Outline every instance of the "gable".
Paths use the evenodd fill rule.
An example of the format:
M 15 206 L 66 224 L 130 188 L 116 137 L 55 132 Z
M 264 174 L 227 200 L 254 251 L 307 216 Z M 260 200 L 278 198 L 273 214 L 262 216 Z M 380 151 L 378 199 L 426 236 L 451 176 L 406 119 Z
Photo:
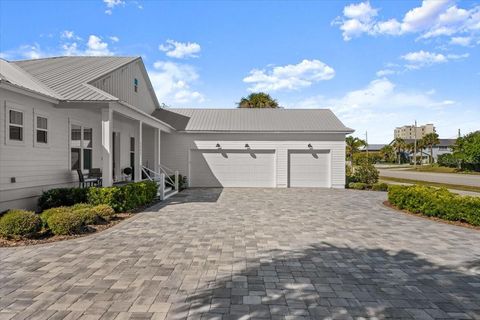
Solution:
M 156 109 L 158 104 L 143 64 L 140 59 L 138 59 L 121 67 L 89 83 L 90 84 L 124 101 L 149 114 L 150 114 Z M 135 78 L 137 85 L 137 91 L 135 91 Z

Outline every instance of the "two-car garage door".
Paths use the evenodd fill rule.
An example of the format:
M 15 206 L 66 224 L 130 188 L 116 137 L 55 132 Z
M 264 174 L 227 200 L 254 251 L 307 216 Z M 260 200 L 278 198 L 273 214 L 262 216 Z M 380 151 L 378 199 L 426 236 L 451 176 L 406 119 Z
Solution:
M 276 187 L 276 179 L 277 171 L 275 150 L 190 150 L 190 187 Z M 286 161 L 278 161 L 288 165 L 283 169 L 288 171 L 288 187 L 331 187 L 330 177 L 331 173 L 330 158 L 330 152 L 323 150 L 289 150 Z

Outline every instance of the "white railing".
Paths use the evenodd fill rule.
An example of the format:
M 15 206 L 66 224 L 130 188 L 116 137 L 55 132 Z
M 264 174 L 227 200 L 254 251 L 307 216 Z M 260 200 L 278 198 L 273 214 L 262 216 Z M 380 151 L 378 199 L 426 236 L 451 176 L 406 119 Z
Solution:
M 148 180 L 154 181 L 158 183 L 158 195 L 162 201 L 174 194 L 178 193 L 179 189 L 179 171 L 174 171 L 168 168 L 163 166 L 159 166 L 160 172 L 156 172 L 146 167 L 142 166 L 142 173 L 146 176 Z M 170 176 L 167 170 L 170 170 L 173 174 L 173 180 Z M 166 187 L 166 183 L 171 186 L 168 188 Z M 169 191 L 173 191 L 169 193 Z

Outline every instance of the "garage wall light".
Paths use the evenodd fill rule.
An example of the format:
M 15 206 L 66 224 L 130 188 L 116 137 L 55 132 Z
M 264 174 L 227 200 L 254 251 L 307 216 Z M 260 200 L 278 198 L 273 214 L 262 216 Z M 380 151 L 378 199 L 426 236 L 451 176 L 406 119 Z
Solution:
M 218 142 L 216 145 L 216 148 L 220 148 L 220 144 Z
M 313 145 L 309 143 L 308 146 L 308 148 L 314 148 L 311 146 Z
M 249 144 L 245 144 L 245 148 L 250 148 Z

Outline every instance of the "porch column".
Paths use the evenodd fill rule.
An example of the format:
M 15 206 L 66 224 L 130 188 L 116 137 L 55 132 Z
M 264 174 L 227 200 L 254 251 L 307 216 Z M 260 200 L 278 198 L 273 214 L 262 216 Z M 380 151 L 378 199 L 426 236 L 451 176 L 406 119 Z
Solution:
M 143 155 L 142 157 L 143 150 L 142 145 L 143 147 L 143 138 L 142 140 L 143 132 L 142 134 L 143 123 L 140 119 L 137 124 L 137 132 L 136 136 L 139 137 L 135 140 L 137 140 L 137 148 L 135 154 L 135 181 L 141 181 L 142 179 L 142 175 Z
M 112 185 L 113 156 L 112 151 L 112 140 L 113 124 L 113 120 L 112 109 L 109 107 L 101 110 L 102 124 L 102 176 L 103 180 L 102 182 L 103 186 L 107 187 Z
M 154 149 L 155 150 L 154 159 L 154 171 L 158 173 L 160 173 L 161 159 L 160 155 L 161 145 L 160 146 L 161 140 L 161 131 L 158 127 L 157 129 L 155 129 Z

